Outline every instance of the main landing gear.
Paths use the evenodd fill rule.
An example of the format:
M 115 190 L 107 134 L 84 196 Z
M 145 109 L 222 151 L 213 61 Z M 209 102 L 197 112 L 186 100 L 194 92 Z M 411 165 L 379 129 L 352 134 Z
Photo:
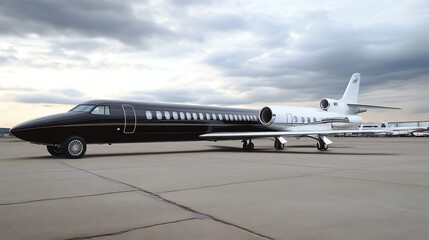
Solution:
M 329 139 L 323 136 L 319 136 L 317 140 L 317 142 L 316 146 L 319 151 L 324 151 L 328 150 L 330 142 L 331 143 L 332 143 Z
M 278 150 L 283 150 L 285 148 L 285 144 L 287 141 L 282 137 L 275 137 L 274 146 L 275 149 Z
M 246 150 L 252 150 L 254 149 L 254 145 L 251 140 L 251 138 L 248 143 L 247 140 L 242 140 L 243 144 L 243 149 Z

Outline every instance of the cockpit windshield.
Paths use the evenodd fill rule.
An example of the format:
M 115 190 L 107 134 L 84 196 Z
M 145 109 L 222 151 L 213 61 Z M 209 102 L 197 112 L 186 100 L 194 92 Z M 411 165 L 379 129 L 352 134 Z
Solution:
M 95 106 L 96 105 L 81 104 L 83 105 L 79 105 L 70 110 L 70 111 L 77 112 L 91 112 L 92 110 Z

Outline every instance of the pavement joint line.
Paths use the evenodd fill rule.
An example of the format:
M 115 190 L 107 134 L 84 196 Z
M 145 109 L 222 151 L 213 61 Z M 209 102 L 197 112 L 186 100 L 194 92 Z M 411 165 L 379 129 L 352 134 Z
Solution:
M 362 202 L 376 207 L 388 209 L 392 209 L 400 211 L 404 211 L 411 212 L 417 214 L 422 214 L 427 215 L 428 213 L 424 211 L 420 211 L 412 209 L 406 208 L 397 207 L 392 205 L 382 203 L 375 201 L 367 201 L 354 199 L 341 197 L 334 197 L 330 196 L 326 198 L 332 199 L 344 201 L 361 203 Z
M 161 226 L 165 225 L 178 223 L 188 221 L 194 220 L 197 218 L 185 218 L 187 219 L 182 219 L 174 221 L 165 222 L 149 225 L 147 226 L 137 227 L 116 232 L 114 232 L 102 234 L 87 236 L 70 238 L 64 239 L 67 240 L 82 240 L 95 238 L 102 237 L 116 236 L 119 235 L 133 231 L 137 230 L 150 228 L 152 227 Z
M 309 174 L 304 174 L 306 175 L 300 175 L 284 177 L 272 178 L 267 179 L 263 179 L 247 181 L 237 182 L 220 184 L 203 186 L 199 187 L 187 188 L 181 189 L 177 189 L 159 192 L 157 193 L 162 194 L 171 193 L 183 191 L 194 190 L 209 188 L 219 187 L 226 186 L 242 184 L 253 183 L 259 182 L 272 181 L 285 179 L 292 178 L 307 176 Z
M 418 185 L 405 183 L 392 182 L 380 181 L 372 180 L 368 179 L 364 179 L 347 177 L 340 176 L 324 175 L 327 173 L 320 173 L 322 174 L 318 174 L 318 175 L 326 177 L 341 179 L 351 180 L 364 182 L 371 183 L 387 184 L 394 185 L 400 185 L 410 187 L 420 188 L 429 189 L 429 187 L 425 186 Z
M 189 207 L 173 201 L 163 197 L 159 194 L 152 192 L 130 184 L 122 181 L 111 178 L 92 172 L 88 170 L 77 167 L 71 164 L 65 162 L 61 160 L 62 164 L 66 165 L 71 167 L 94 175 L 109 181 L 119 183 L 133 188 L 137 190 L 147 194 L 158 200 L 175 206 L 192 213 L 195 215 L 194 218 L 199 218 L 199 219 L 203 218 L 210 219 L 245 231 L 258 236 L 264 238 L 271 240 L 275 240 L 270 237 L 233 223 L 228 222 L 224 220 L 218 218 L 212 215 L 200 212 Z
M 207 188 L 218 187 L 233 185 L 242 184 L 252 183 L 269 181 L 273 181 L 287 179 L 305 177 L 315 175 L 324 176 L 323 174 L 331 173 L 335 172 L 344 171 L 344 169 L 333 169 L 331 170 L 322 172 L 310 173 L 303 174 L 291 176 L 287 176 L 274 178 L 261 179 L 257 180 L 247 181 L 228 183 L 213 185 L 198 187 L 182 189 L 171 190 L 160 192 L 158 193 L 160 194 L 171 193 L 175 192 L 191 190 L 195 190 Z
M 231 185 L 251 183 L 270 181 L 280 180 L 284 179 L 304 177 L 313 175 L 317 176 L 332 177 L 336 177 L 338 176 L 324 175 L 326 174 L 344 171 L 350 171 L 363 170 L 375 167 L 381 167 L 406 164 L 404 163 L 398 163 L 394 164 L 390 164 L 386 165 L 376 166 L 361 168 L 350 169 L 346 169 L 326 168 L 332 170 L 321 172 L 309 173 L 300 175 L 283 177 L 272 178 L 255 180 L 251 181 L 246 181 L 230 183 L 211 185 L 199 187 L 180 189 L 171 190 L 159 192 L 159 194 L 171 193 L 176 192 L 182 191 L 195 190 L 207 188 L 227 186 Z M 415 185 L 411 184 L 396 183 L 390 182 L 374 181 L 361 179 L 357 179 L 342 177 L 337 177 L 340 178 L 362 181 L 389 184 L 400 184 L 408 186 L 427 188 L 429 187 Z M 415 162 L 421 162 L 420 160 Z M 278 164 L 285 165 L 280 163 Z M 294 166 L 296 165 L 291 165 Z M 323 168 L 325 167 L 320 167 Z
M 70 196 L 54 198 L 39 199 L 26 201 L 17 202 L 7 203 L 0 203 L 0 206 L 7 206 L 11 205 L 24 204 L 37 202 L 50 201 L 57 200 L 72 199 L 76 198 L 93 197 L 98 196 L 115 194 L 132 192 L 136 192 L 139 190 L 133 189 L 134 190 L 129 190 L 110 192 L 94 194 L 82 195 L 74 196 Z

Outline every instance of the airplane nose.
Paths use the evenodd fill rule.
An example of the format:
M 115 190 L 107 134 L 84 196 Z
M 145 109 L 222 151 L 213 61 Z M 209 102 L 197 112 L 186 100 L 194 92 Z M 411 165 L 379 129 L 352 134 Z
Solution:
M 30 133 L 27 131 L 25 131 L 29 129 L 28 128 L 26 125 L 20 124 L 19 125 L 12 127 L 9 132 L 10 132 L 11 135 L 20 139 L 27 141 L 27 139 Z
M 12 128 L 11 128 L 9 132 L 10 132 L 11 135 L 17 137 L 17 138 L 21 138 L 19 132 L 20 128 L 18 127 L 14 127 Z

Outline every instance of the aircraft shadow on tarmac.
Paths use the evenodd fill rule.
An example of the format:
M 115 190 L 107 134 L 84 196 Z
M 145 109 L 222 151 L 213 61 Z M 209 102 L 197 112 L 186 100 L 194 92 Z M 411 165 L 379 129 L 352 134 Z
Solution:
M 263 153 L 286 154 L 321 154 L 326 155 L 324 154 L 333 155 L 382 155 L 380 156 L 387 155 L 397 155 L 392 153 L 382 152 L 378 152 L 380 153 L 374 152 L 340 152 L 333 150 L 321 151 L 317 151 L 313 145 L 297 145 L 291 146 L 291 145 L 282 150 L 276 150 L 271 147 L 259 147 L 249 152 L 253 153 Z M 221 152 L 248 152 L 240 148 L 236 148 L 228 146 L 211 146 L 220 150 L 223 149 Z M 314 151 L 309 152 L 307 151 L 294 151 L 295 148 L 302 149 L 314 149 Z M 348 148 L 352 149 L 352 147 L 343 146 L 341 147 L 335 147 L 332 149 Z
M 303 154 L 316 155 L 320 154 L 325 155 L 343 155 L 366 156 L 376 155 L 383 156 L 387 156 L 398 155 L 393 153 L 381 152 L 353 152 L 351 147 L 344 146 L 338 147 L 333 147 L 332 150 L 324 151 L 318 151 L 314 149 L 314 151 L 299 151 L 299 149 L 311 149 L 316 148 L 312 145 L 295 145 L 286 147 L 284 150 L 276 150 L 271 147 L 259 147 L 251 151 L 246 151 L 241 148 L 237 147 L 225 146 L 211 145 L 212 149 L 191 150 L 173 151 L 168 151 L 144 152 L 116 153 L 112 152 L 108 153 L 96 153 L 92 154 L 90 153 L 85 156 L 84 159 L 93 158 L 131 156 L 139 156 L 162 155 L 187 154 L 196 153 L 204 153 L 229 152 L 240 153 L 263 154 Z M 50 156 L 33 156 L 35 157 L 30 157 L 14 158 L 17 159 L 25 160 L 38 159 L 56 159 Z M 343 152 L 335 151 L 335 149 L 344 149 L 346 148 L 350 149 L 350 152 Z

